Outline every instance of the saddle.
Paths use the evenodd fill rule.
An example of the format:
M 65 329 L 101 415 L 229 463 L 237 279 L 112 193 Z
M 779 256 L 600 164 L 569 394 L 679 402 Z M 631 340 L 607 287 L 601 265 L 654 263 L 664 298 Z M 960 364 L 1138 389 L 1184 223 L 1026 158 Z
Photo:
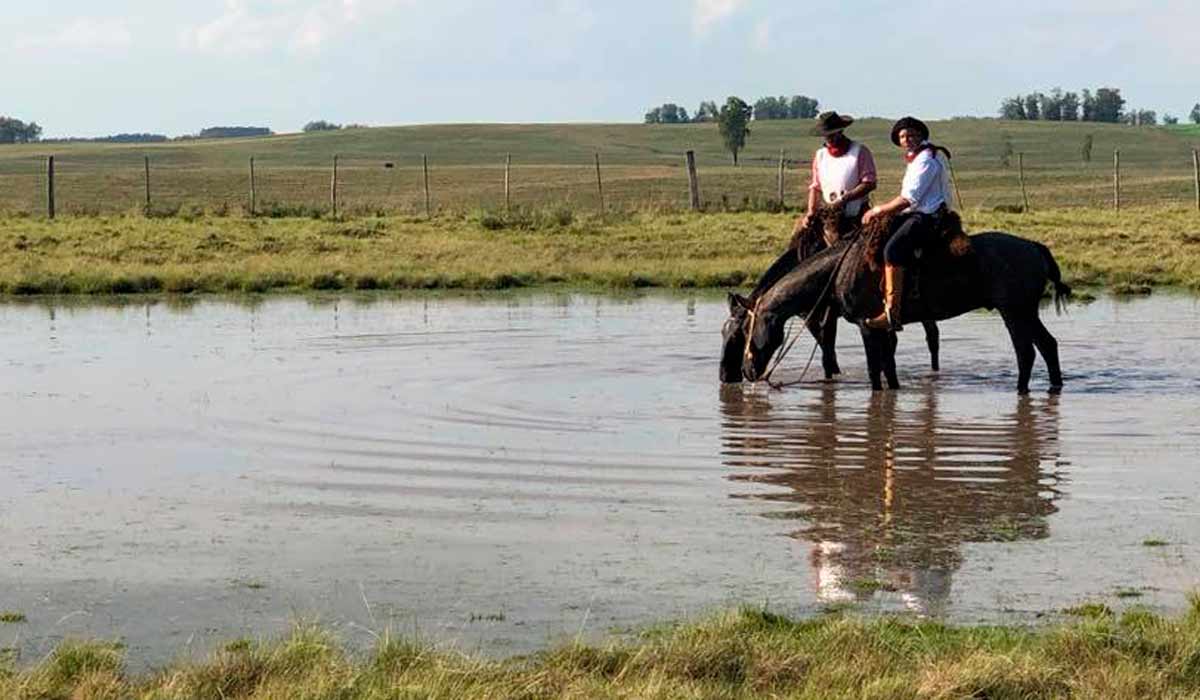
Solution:
M 921 249 L 918 254 L 920 262 L 919 267 L 929 268 L 940 258 L 945 256 L 960 257 L 972 252 L 970 240 L 963 229 L 961 218 L 958 213 L 945 208 L 935 219 L 938 244 Z M 863 227 L 864 244 L 864 262 L 872 272 L 880 272 L 884 265 L 883 250 L 891 235 L 896 214 L 878 217 Z

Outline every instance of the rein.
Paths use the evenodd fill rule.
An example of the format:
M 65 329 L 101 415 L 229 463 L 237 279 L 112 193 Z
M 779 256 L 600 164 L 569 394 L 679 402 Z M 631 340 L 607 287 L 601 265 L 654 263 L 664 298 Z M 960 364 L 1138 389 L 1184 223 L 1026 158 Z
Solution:
M 773 388 L 777 389 L 801 383 L 811 365 L 820 342 L 816 341 L 809 358 L 799 378 L 790 382 L 776 383 L 770 381 L 770 377 L 799 338 L 801 334 L 797 333 L 791 335 L 781 352 L 777 354 L 768 370 L 761 379 Z M 816 303 L 812 308 L 813 312 L 820 309 L 827 299 L 830 291 L 844 261 L 852 248 L 854 243 L 861 234 L 861 227 L 847 239 L 848 244 L 835 265 Z M 751 321 L 746 336 L 743 359 L 753 361 L 752 339 L 758 318 L 757 310 L 762 297 L 755 301 L 754 309 L 747 309 Z M 822 331 L 829 320 L 829 309 L 827 308 L 825 317 L 821 323 Z M 803 320 L 807 321 L 807 314 Z

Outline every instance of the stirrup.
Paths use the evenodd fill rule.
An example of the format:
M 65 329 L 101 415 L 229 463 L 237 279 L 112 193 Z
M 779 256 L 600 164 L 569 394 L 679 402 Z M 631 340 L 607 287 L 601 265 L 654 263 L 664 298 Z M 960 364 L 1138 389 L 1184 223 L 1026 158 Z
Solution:
M 884 311 L 878 316 L 868 319 L 864 319 L 862 322 L 863 327 L 876 330 L 889 330 L 893 332 L 900 332 L 904 328 L 897 318 L 893 317 L 890 308 L 885 305 Z

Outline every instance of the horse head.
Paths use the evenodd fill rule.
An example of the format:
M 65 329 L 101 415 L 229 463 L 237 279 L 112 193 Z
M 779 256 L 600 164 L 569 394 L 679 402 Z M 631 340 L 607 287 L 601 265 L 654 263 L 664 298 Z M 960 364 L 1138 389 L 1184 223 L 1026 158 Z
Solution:
M 744 323 L 741 375 L 748 381 L 757 381 L 763 378 L 766 373 L 768 364 L 771 358 L 784 342 L 786 318 L 756 301 L 752 306 L 745 311 L 747 319 Z
M 723 342 L 720 369 L 721 382 L 735 383 L 743 380 L 757 381 L 764 375 L 770 358 L 784 341 L 784 327 L 786 320 L 771 310 L 760 308 L 755 300 L 730 293 L 729 298 L 730 315 L 722 329 Z

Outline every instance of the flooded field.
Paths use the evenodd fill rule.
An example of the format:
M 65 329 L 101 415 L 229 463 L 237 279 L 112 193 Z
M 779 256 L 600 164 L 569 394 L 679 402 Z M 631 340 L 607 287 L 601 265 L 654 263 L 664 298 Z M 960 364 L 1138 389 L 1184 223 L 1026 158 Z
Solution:
M 1190 295 L 1100 300 L 1046 321 L 1059 340 L 1067 386 L 1063 396 L 1047 396 L 1040 360 L 1030 398 L 1015 395 L 1015 361 L 999 317 L 981 313 L 942 324 L 942 372 L 931 374 L 919 326 L 901 334 L 899 360 L 903 391 L 871 394 L 856 331 L 843 323 L 840 357 L 845 376 L 833 385 L 813 381 L 785 390 L 719 385 L 716 376 L 724 297 L 660 294 L 632 297 L 540 294 L 469 299 L 430 297 L 94 306 L 0 305 L 0 610 L 21 614 L 25 622 L 0 623 L 0 647 L 31 661 L 67 635 L 123 639 L 135 663 L 156 664 L 236 636 L 275 633 L 297 619 L 318 619 L 356 644 L 387 628 L 490 654 L 505 655 L 746 602 L 801 616 L 834 606 L 938 616 L 954 622 L 1030 622 L 1085 600 L 1177 610 L 1200 579 L 1200 301 Z M 803 340 L 787 364 L 794 374 L 810 348 Z

